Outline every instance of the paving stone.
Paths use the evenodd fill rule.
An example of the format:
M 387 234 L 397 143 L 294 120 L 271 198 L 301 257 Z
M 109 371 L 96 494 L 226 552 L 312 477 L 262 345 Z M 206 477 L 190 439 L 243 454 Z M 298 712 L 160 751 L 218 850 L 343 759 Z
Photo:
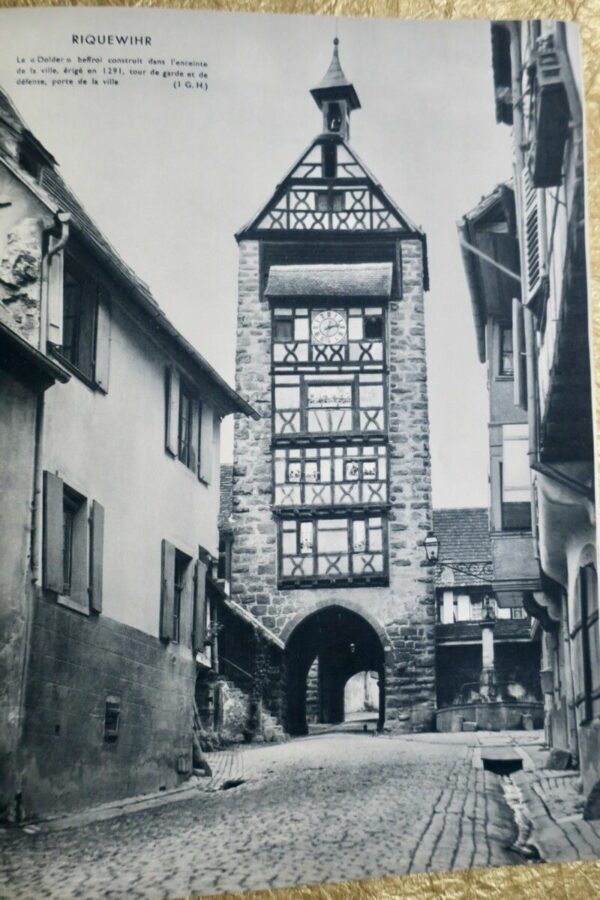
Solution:
M 500 777 L 475 767 L 472 760 L 482 738 L 480 734 L 375 736 L 360 734 L 328 734 L 277 744 L 244 747 L 232 754 L 210 754 L 214 785 L 184 801 L 62 831 L 5 834 L 1 840 L 0 882 L 10 900 L 29 900 L 33 896 L 62 900 L 116 897 L 168 898 L 428 871 L 474 866 L 515 864 L 522 859 L 509 847 L 514 839 L 514 823 L 504 803 Z M 241 786 L 224 791 L 215 787 L 235 778 L 247 779 Z

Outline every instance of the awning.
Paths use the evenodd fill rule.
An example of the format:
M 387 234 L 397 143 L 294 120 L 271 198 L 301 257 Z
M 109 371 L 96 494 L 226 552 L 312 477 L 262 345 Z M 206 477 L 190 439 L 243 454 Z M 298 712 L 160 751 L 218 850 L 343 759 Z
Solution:
M 271 266 L 265 295 L 270 298 L 313 298 L 376 298 L 380 300 L 389 300 L 392 292 L 393 278 L 393 263 L 385 263 Z
M 523 591 L 503 590 L 495 589 L 494 593 L 496 600 L 498 606 L 502 608 L 517 608 L 523 606 Z

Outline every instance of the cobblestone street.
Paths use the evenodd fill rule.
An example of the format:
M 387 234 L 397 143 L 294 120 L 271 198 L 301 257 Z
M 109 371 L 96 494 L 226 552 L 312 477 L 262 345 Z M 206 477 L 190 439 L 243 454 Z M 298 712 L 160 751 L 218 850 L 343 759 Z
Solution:
M 241 751 L 245 783 L 219 792 L 198 792 L 193 798 L 77 828 L 5 835 L 2 839 L 2 897 L 17 898 L 49 897 L 62 898 L 130 897 L 157 898 L 359 878 L 460 867 L 516 864 L 523 860 L 511 847 L 517 836 L 512 814 L 504 802 L 500 777 L 473 765 L 481 739 L 477 734 L 419 735 L 396 737 L 333 733 L 298 740 L 282 745 L 260 745 Z

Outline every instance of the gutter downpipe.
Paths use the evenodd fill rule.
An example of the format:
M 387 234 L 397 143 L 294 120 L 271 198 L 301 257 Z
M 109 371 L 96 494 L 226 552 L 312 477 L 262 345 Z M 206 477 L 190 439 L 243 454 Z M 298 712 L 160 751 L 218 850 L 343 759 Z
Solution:
M 33 583 L 37 584 L 40 579 L 40 559 L 41 555 L 40 540 L 41 531 L 40 518 L 42 488 L 42 456 L 44 409 L 44 392 L 38 397 L 36 413 L 34 463 L 34 482 L 33 486 L 30 561 Z M 63 250 L 69 239 L 69 224 L 71 217 L 70 213 L 58 212 L 55 217 L 55 225 L 43 233 L 43 241 L 58 232 L 58 241 L 52 246 L 48 246 L 42 258 L 42 274 L 40 296 L 40 351 L 45 354 L 47 350 L 48 304 L 48 265 L 52 257 Z
M 511 57 L 514 142 L 514 183 L 518 206 L 517 222 L 519 241 L 519 251 L 521 272 L 523 277 L 526 271 L 525 248 L 525 239 L 523 233 L 523 213 L 524 207 L 521 186 L 521 171 L 525 164 L 524 143 L 524 126 L 521 99 L 522 88 L 521 77 L 522 62 L 520 36 L 522 23 L 513 21 L 507 24 L 511 39 L 510 47 Z M 528 454 L 530 467 L 538 461 L 537 380 L 535 364 L 536 356 L 535 331 L 532 312 L 524 303 L 523 289 L 521 292 L 521 301 L 523 313 L 526 358 L 528 435 Z M 532 533 L 535 555 L 539 561 L 539 549 L 535 494 L 532 489 L 531 501 L 532 511 L 531 519 L 532 525 Z
M 21 667 L 18 714 L 16 733 L 17 764 L 13 818 L 18 824 L 27 813 L 22 807 L 22 781 L 24 773 L 24 763 L 22 737 L 24 720 L 26 680 L 30 654 L 32 623 L 32 609 L 36 591 L 39 587 L 41 578 L 41 515 L 43 484 L 42 458 L 45 404 L 45 392 L 43 388 L 36 399 L 31 511 L 31 523 L 29 553 L 29 567 L 30 571 L 29 590 L 25 605 L 25 636 Z M 46 251 L 42 250 L 42 258 L 40 292 L 40 329 L 39 350 L 45 354 L 47 349 L 48 297 L 48 260 L 64 248 L 69 238 L 69 228 L 70 214 L 60 212 L 55 215 L 55 226 L 43 232 L 42 240 L 59 230 L 58 240 L 54 246 Z
M 55 214 L 55 222 L 54 226 L 44 231 L 43 238 L 42 279 L 40 297 L 40 337 L 39 348 L 42 353 L 46 353 L 47 345 L 48 317 L 48 265 L 51 258 L 62 250 L 66 245 L 69 239 L 71 214 L 60 211 Z M 50 238 L 58 233 L 58 241 L 52 245 Z M 46 238 L 49 243 L 46 245 Z

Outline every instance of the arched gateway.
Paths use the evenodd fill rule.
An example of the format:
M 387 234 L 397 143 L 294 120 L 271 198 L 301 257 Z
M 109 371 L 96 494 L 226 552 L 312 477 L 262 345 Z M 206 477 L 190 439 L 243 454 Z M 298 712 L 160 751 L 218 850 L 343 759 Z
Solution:
M 344 721 L 344 689 L 348 680 L 358 672 L 373 671 L 378 673 L 379 691 L 379 705 L 378 728 L 382 730 L 385 719 L 385 638 L 382 630 L 368 621 L 366 617 L 342 605 L 332 604 L 316 609 L 288 626 L 285 656 L 286 676 L 286 726 L 290 734 L 308 734 L 307 713 L 307 694 L 309 670 L 318 661 L 318 677 L 316 705 L 319 722 L 337 723 Z
M 432 570 L 426 568 L 422 543 L 431 527 L 431 493 L 424 302 L 428 279 L 425 235 L 392 200 L 356 154 L 350 142 L 350 118 L 361 107 L 357 92 L 342 70 L 337 38 L 329 70 L 311 93 L 320 112 L 321 129 L 255 217 L 237 233 L 239 260 L 236 385 L 261 416 L 257 421 L 235 420 L 232 490 L 232 596 L 286 644 L 286 687 L 278 675 L 270 675 L 269 686 L 286 708 L 287 726 L 294 733 L 306 731 L 306 681 L 309 670 L 309 712 L 312 717 L 336 721 L 344 714 L 343 681 L 363 670 L 363 702 L 375 707 L 377 679 L 384 702 L 379 704 L 388 728 L 412 732 L 434 727 L 435 603 Z

